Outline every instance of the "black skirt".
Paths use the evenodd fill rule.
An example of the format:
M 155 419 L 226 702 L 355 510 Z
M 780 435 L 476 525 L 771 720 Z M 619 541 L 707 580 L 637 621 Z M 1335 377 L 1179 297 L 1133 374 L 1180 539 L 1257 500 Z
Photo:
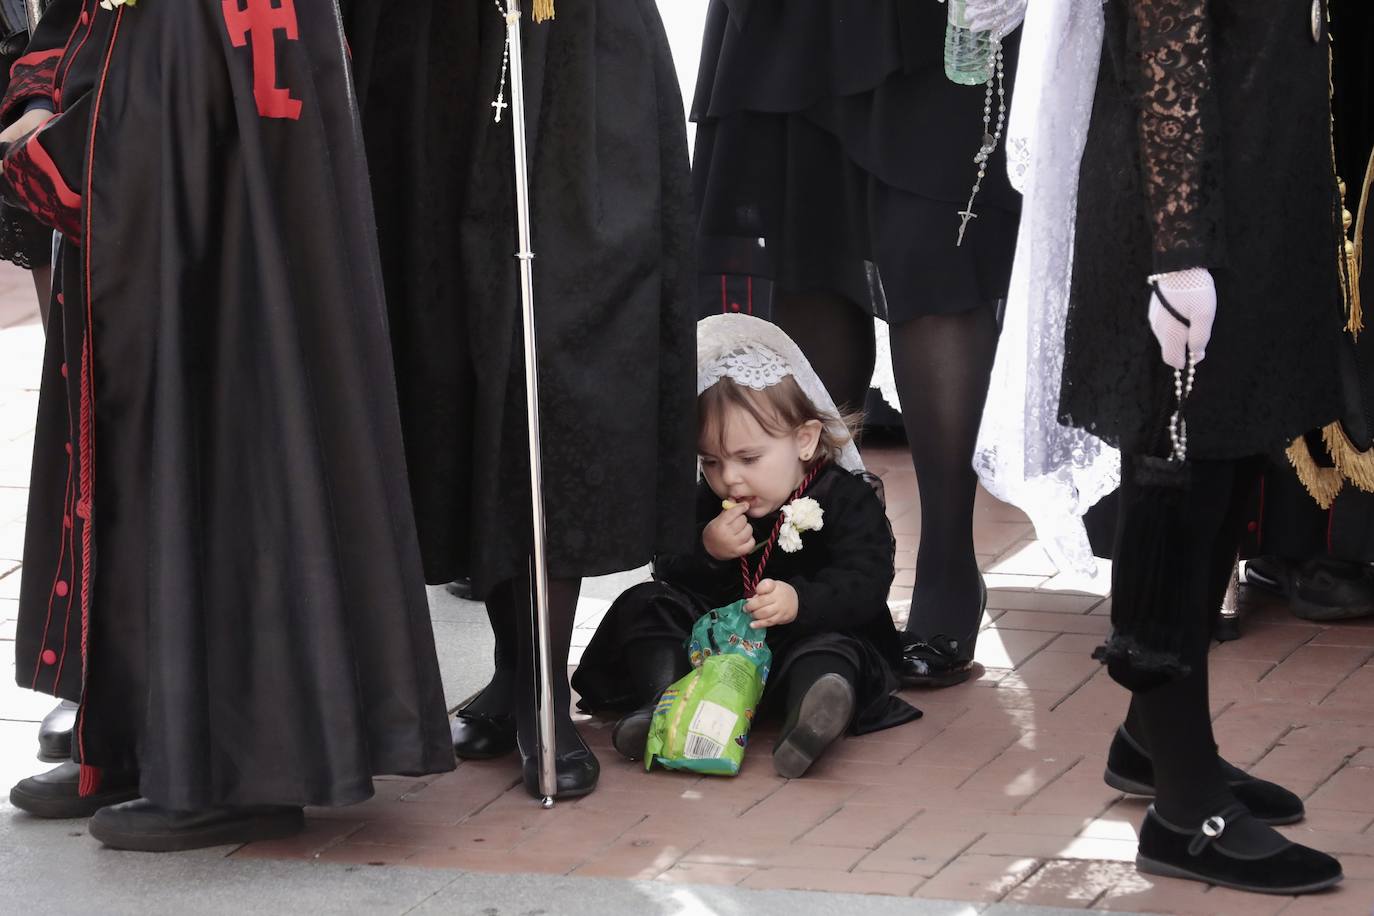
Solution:
M 700 211 L 698 240 L 701 272 L 769 277 L 787 289 L 832 291 L 897 324 L 921 315 L 958 313 L 1006 296 L 1018 224 L 1019 197 L 1009 185 L 1001 142 L 990 162 L 963 245 L 956 245 L 960 217 L 978 173 L 974 160 L 983 136 L 984 87 L 955 86 L 942 73 L 946 7 L 934 0 L 822 0 L 802 5 L 774 0 L 712 0 L 692 116 L 698 124 L 693 185 Z M 1017 37 L 1004 42 L 1007 101 L 1017 58 Z
M 681 94 L 664 29 L 653 0 L 590 0 L 560 5 L 556 19 L 524 28 L 525 71 L 549 571 L 558 578 L 596 575 L 644 565 L 656 551 L 680 549 L 689 542 L 695 459 L 695 308 L 691 262 L 690 180 Z M 479 597 L 504 580 L 527 574 L 529 546 L 529 482 L 510 113 L 494 122 L 505 38 L 504 22 L 492 0 L 351 1 L 346 7 L 368 145 L 411 486 L 428 582 L 471 576 Z

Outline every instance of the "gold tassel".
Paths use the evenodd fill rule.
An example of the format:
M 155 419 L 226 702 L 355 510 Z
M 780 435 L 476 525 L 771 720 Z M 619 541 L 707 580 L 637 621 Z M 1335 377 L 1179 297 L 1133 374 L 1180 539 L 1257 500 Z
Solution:
M 1339 422 L 1333 422 L 1323 429 L 1322 435 L 1328 451 L 1337 469 L 1343 477 L 1365 492 L 1374 493 L 1374 449 L 1362 453 L 1350 439 Z
M 554 5 L 554 0 L 533 0 L 533 21 L 536 23 L 541 23 L 547 20 L 551 20 L 555 18 Z
M 1353 244 L 1347 242 L 1346 255 L 1350 270 L 1352 290 L 1350 316 L 1350 326 L 1354 335 L 1358 337 L 1358 331 L 1363 329 L 1363 323 L 1360 294 L 1360 281 L 1363 265 L 1363 245 L 1365 230 L 1365 221 L 1368 216 L 1371 188 L 1374 184 L 1374 154 L 1372 154 L 1365 178 L 1355 221 Z
M 1304 438 L 1298 437 L 1286 451 L 1286 455 L 1304 487 L 1322 509 L 1329 509 L 1337 496 L 1343 488 L 1345 479 L 1337 468 L 1321 468 L 1312 456 Z

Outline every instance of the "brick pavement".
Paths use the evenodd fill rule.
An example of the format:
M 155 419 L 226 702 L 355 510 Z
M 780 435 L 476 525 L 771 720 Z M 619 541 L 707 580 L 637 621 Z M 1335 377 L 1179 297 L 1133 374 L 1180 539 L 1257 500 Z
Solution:
M 743 773 L 731 780 L 643 770 L 618 758 L 609 745 L 610 722 L 582 720 L 583 733 L 602 759 L 602 783 L 595 794 L 544 813 L 520 789 L 513 761 L 467 762 L 440 778 L 379 780 L 377 798 L 349 809 L 312 811 L 303 836 L 231 850 L 231 859 L 266 858 L 507 873 L 538 873 L 1016 903 L 1170 914 L 1370 914 L 1374 899 L 1374 620 L 1327 627 L 1297 621 L 1272 602 L 1246 594 L 1246 634 L 1215 651 L 1214 704 L 1219 742 L 1231 760 L 1300 791 L 1309 805 L 1308 821 L 1285 832 L 1342 856 L 1348 881 L 1335 893 L 1298 900 L 1252 896 L 1134 874 L 1134 830 L 1144 807 L 1100 782 L 1108 738 L 1124 711 L 1126 697 L 1087 656 L 1107 628 L 1110 599 L 1059 580 L 1022 514 L 980 494 L 975 540 L 992 592 L 977 657 L 988 669 L 981 681 L 948 690 L 907 694 L 926 717 L 901 728 L 845 741 L 804 779 L 790 782 L 774 776 L 766 752 L 773 727 L 762 725 Z M 12 646 L 24 508 L 41 340 L 25 275 L 0 266 L 0 640 Z M 920 518 L 913 473 L 901 452 L 870 451 L 870 465 L 885 478 L 899 551 L 894 607 L 900 617 L 910 596 Z M 51 703 L 16 690 L 7 674 L 0 695 L 4 741 L 32 741 L 30 725 Z M 579 645 L 584 645 L 605 603 L 588 599 L 580 616 Z M 8 672 L 13 652 L 0 645 Z

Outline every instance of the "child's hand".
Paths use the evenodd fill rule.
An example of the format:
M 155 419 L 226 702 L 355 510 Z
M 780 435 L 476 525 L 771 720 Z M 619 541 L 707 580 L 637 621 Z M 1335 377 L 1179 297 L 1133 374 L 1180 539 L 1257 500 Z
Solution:
M 746 515 L 749 507 L 747 503 L 739 503 L 725 509 L 705 527 L 702 538 L 704 547 L 709 555 L 719 561 L 727 561 L 744 556 L 753 551 L 756 546 L 749 521 Z
M 754 619 L 751 628 L 756 629 L 783 625 L 793 622 L 797 618 L 799 603 L 798 595 L 793 587 L 785 582 L 765 578 L 758 585 L 754 597 L 745 603 L 745 609 Z

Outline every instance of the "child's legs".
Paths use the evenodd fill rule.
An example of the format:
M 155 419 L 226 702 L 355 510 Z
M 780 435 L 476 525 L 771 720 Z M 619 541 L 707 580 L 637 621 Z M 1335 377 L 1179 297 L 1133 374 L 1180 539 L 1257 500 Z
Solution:
M 633 587 L 618 597 L 599 625 L 573 678 L 573 684 L 587 709 L 636 708 L 656 701 L 662 690 L 686 674 L 691 668 L 685 644 L 694 624 L 704 610 L 685 593 L 659 582 L 648 582 Z

